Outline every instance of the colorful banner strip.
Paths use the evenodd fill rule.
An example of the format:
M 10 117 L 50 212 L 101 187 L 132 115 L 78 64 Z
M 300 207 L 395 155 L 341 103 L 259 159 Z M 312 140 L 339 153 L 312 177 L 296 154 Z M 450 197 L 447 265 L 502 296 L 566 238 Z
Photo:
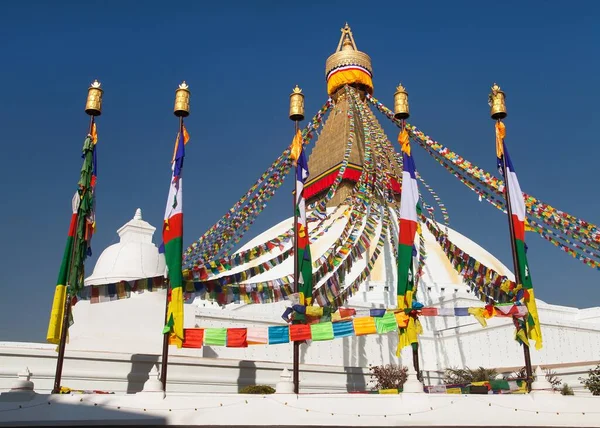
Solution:
M 297 324 L 260 327 L 210 328 L 192 328 L 184 330 L 184 340 L 183 347 L 190 348 L 199 348 L 203 346 L 221 346 L 243 348 L 253 345 L 275 345 L 308 340 L 323 341 L 355 336 L 360 336 L 376 334 L 380 335 L 398 331 L 398 328 L 403 328 L 407 326 L 409 316 L 403 312 L 397 313 L 383 309 L 371 310 L 369 316 L 338 318 L 334 321 L 317 322 L 312 324 Z M 493 306 L 489 305 L 485 307 L 438 308 L 423 308 L 417 312 L 419 316 L 432 317 L 432 316 L 455 317 L 473 316 L 480 321 L 496 317 L 516 317 L 521 318 L 528 314 L 525 306 L 505 305 Z M 335 313 L 331 316 L 335 320 Z

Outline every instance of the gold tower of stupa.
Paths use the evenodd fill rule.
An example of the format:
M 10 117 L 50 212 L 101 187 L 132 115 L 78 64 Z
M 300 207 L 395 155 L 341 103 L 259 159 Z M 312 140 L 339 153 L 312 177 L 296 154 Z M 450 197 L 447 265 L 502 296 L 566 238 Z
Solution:
M 305 192 L 308 196 L 308 202 L 311 203 L 324 197 L 343 163 L 346 148 L 351 135 L 351 117 L 354 121 L 354 138 L 345 173 L 334 197 L 326 205 L 332 207 L 339 205 L 350 195 L 362 171 L 365 153 L 365 116 L 357 113 L 354 102 L 348 93 L 347 87 L 352 87 L 358 91 L 360 102 L 364 104 L 364 110 L 372 113 L 365 99 L 366 94 L 373 94 L 372 71 L 371 59 L 367 54 L 358 50 L 350 27 L 347 23 L 341 30 L 341 36 L 336 51 L 327 59 L 325 72 L 328 93 L 335 103 L 327 119 L 311 153 L 308 161 L 310 176 Z M 386 162 L 390 170 L 396 172 L 393 189 L 399 194 L 399 181 L 396 177 L 401 177 L 401 170 L 395 161 Z M 373 118 L 377 126 L 381 128 L 377 120 Z

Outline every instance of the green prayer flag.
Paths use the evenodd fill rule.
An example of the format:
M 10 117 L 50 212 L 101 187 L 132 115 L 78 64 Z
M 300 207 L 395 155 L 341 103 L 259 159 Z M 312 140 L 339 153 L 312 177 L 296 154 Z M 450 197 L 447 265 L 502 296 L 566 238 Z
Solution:
M 326 323 L 311 324 L 311 330 L 312 340 L 315 341 L 331 340 L 334 338 L 333 327 L 332 322 L 324 322 Z
M 390 332 L 397 331 L 398 327 L 396 319 L 392 312 L 386 312 L 383 317 L 374 317 L 377 331 L 378 334 L 382 334 Z
M 204 345 L 222 346 L 226 346 L 227 330 L 226 328 L 207 328 L 204 332 Z

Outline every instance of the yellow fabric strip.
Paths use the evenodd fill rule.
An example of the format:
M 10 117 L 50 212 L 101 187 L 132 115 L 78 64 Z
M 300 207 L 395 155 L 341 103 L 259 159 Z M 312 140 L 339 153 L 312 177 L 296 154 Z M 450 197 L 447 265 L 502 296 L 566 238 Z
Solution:
M 183 303 L 183 287 L 178 287 L 171 290 L 171 301 L 169 302 L 167 319 L 170 319 L 171 315 L 173 315 L 174 324 L 172 330 L 172 334 L 169 340 L 169 343 L 173 343 L 179 348 L 181 348 L 184 340 L 183 323 L 184 314 Z
M 486 327 L 487 325 L 486 318 L 485 320 L 484 312 L 488 312 L 485 308 L 477 307 L 469 307 L 468 309 L 468 313 L 474 316 L 477 320 L 482 326 L 482 327 Z
M 525 304 L 528 310 L 530 316 L 533 318 L 534 324 L 535 325 L 531 326 L 526 322 L 528 337 L 535 341 L 535 349 L 540 350 L 543 345 L 541 328 L 536 304 L 535 299 L 533 288 L 528 290 L 529 297 L 525 299 Z
M 61 285 L 57 285 L 55 289 L 55 293 L 53 301 L 47 333 L 47 340 L 49 343 L 58 344 L 60 340 L 60 336 L 64 314 L 64 310 L 67 286 Z
M 422 326 L 419 320 L 416 320 L 412 317 L 408 317 L 408 323 L 406 328 L 400 328 L 398 335 L 399 339 L 396 354 L 399 357 L 402 349 L 409 346 L 413 343 L 418 343 L 418 335 L 422 334 Z
M 338 89 L 348 84 L 361 84 L 370 89 L 371 94 L 373 91 L 373 84 L 371 76 L 359 69 L 349 69 L 347 70 L 339 71 L 331 75 L 327 82 L 327 90 L 329 95 L 332 95 Z
M 302 136 L 300 130 L 298 130 L 295 135 L 292 142 L 291 147 L 290 157 L 295 165 L 299 157 L 302 150 L 303 143 Z
M 375 321 L 373 317 L 361 317 L 359 318 L 354 318 L 353 323 L 354 328 L 356 336 L 371 334 L 375 334 L 377 332 L 376 327 Z
M 323 307 L 315 306 L 306 306 L 306 315 L 312 317 L 322 317 L 323 315 Z

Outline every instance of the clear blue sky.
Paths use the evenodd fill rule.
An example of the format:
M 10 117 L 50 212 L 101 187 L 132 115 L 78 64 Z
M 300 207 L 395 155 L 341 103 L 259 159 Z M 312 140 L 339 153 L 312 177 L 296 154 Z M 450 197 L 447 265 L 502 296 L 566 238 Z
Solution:
M 70 201 L 78 179 L 81 147 L 89 120 L 83 111 L 88 84 L 97 77 L 105 89 L 103 114 L 99 119 L 99 179 L 97 187 L 97 233 L 93 241 L 94 256 L 87 264 L 88 275 L 100 251 L 117 240 L 116 230 L 141 207 L 146 220 L 160 227 L 168 188 L 169 162 L 178 122 L 172 113 L 175 87 L 185 78 L 192 90 L 192 113 L 186 124 L 192 137 L 188 145 L 185 169 L 185 241 L 188 245 L 219 218 L 239 198 L 291 140 L 293 127 L 287 116 L 289 93 L 296 83 L 305 91 L 308 117 L 325 102 L 324 60 L 334 51 L 344 22 L 349 21 L 359 48 L 373 57 L 375 95 L 391 107 L 395 86 L 400 80 L 409 90 L 413 123 L 434 138 L 490 172 L 495 169 L 494 132 L 487 105 L 490 84 L 497 80 L 508 94 L 507 141 L 524 190 L 552 205 L 596 224 L 600 223 L 598 190 L 600 89 L 597 78 L 600 74 L 600 2 L 395 2 L 305 1 L 295 7 L 289 2 L 175 2 L 91 1 L 81 2 L 4 2 L 0 16 L 0 191 L 4 202 L 0 215 L 0 340 L 43 341 L 70 217 Z M 506 219 L 500 212 L 477 197 L 419 149 L 415 153 L 418 169 L 448 207 L 453 226 L 511 265 Z M 533 234 L 528 234 L 530 265 L 538 297 L 552 303 L 583 307 L 600 305 L 600 275 Z M 254 234 L 289 215 L 289 182 L 249 232 Z M 381 118 L 390 138 L 395 140 L 397 130 Z

